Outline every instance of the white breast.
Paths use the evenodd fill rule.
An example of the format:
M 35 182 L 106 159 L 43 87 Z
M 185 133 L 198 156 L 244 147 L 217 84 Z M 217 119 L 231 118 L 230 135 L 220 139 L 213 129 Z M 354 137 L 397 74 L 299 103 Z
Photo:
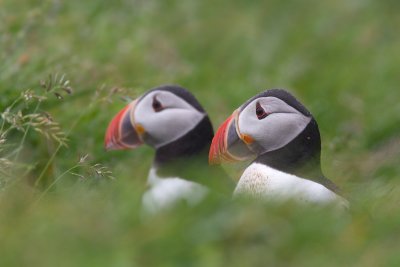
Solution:
M 321 184 L 286 173 L 258 163 L 253 163 L 243 173 L 234 192 L 234 196 L 243 195 L 268 200 L 284 201 L 292 199 L 297 202 L 304 203 L 316 203 L 323 204 L 336 203 L 341 206 L 348 207 L 348 201 L 328 189 Z
M 148 180 L 148 184 L 150 185 L 150 189 L 143 194 L 142 201 L 143 207 L 146 212 L 153 213 L 169 208 L 178 202 L 183 201 L 191 205 L 195 205 L 203 199 L 208 192 L 207 188 L 197 183 L 193 182 L 177 177 L 159 178 L 156 173 L 156 169 L 152 168 L 149 173 Z

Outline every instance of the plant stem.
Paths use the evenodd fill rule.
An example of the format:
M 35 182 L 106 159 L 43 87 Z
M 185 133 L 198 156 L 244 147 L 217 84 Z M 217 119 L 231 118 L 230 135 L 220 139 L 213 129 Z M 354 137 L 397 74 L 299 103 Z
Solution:
M 17 160 L 23 147 L 23 145 L 26 139 L 28 131 L 30 130 L 31 126 L 30 122 L 32 121 L 32 118 L 31 118 L 25 131 L 21 141 L 17 149 L 15 150 L 17 151 L 15 157 L 14 156 L 14 161 L 18 161 Z M 38 102 L 33 112 L 34 113 L 36 113 L 40 107 L 41 101 L 38 101 Z
M 54 152 L 46 164 L 36 181 L 34 185 L 37 187 L 44 176 L 47 170 L 51 164 L 54 160 L 58 152 L 61 148 L 63 145 L 64 144 L 59 144 Z M 88 108 L 87 108 L 84 113 L 83 111 L 80 115 L 74 122 L 71 126 L 67 133 L 66 132 L 66 137 L 68 137 L 72 131 L 81 119 L 90 111 L 93 106 L 94 105 L 92 104 L 97 102 L 95 101 L 97 97 L 94 97 L 94 98 Z
M 37 200 L 36 203 L 38 203 L 51 188 L 65 175 L 75 169 L 81 165 L 77 164 L 65 171 L 56 178 L 42 193 Z
M 19 102 L 21 100 L 22 96 L 20 96 L 15 100 L 14 101 L 10 106 L 5 109 L 7 109 L 11 110 L 15 104 Z M 5 121 L 3 118 L 2 123 L 0 130 L 0 133 L 2 133 L 5 125 Z

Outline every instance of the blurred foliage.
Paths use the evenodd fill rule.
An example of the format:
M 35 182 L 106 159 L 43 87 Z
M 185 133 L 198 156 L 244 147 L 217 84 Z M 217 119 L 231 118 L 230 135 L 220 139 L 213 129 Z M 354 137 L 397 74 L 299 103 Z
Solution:
M 400 58 L 398 29 L 400 2 L 391 0 L 308 1 L 208 1 L 169 1 L 120 0 L 116 1 L 0 0 L 0 108 L 2 124 L 0 143 L 0 266 L 332 266 L 400 266 L 400 230 L 399 193 L 400 183 L 400 107 L 399 74 Z M 208 111 L 216 127 L 238 106 L 256 93 L 268 88 L 289 88 L 311 110 L 319 123 L 323 139 L 323 168 L 327 176 L 344 188 L 353 204 L 349 215 L 338 215 L 328 209 L 306 208 L 290 204 L 278 205 L 216 200 L 209 200 L 192 209 L 183 206 L 149 218 L 140 213 L 140 203 L 153 153 L 147 146 L 133 151 L 104 152 L 103 138 L 108 122 L 123 105 L 126 98 L 134 98 L 148 89 L 166 83 L 180 84 L 193 92 Z M 226 165 L 227 171 L 237 178 L 242 169 Z M 50 129 L 54 126 L 63 139 L 52 137 Z M 48 90 L 50 82 L 56 85 L 57 91 Z

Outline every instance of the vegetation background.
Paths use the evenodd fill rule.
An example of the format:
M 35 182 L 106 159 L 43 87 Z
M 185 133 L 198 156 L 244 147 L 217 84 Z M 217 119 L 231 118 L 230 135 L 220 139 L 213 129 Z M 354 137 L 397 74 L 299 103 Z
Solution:
M 242 1 L 220 0 L 186 1 L 120 0 L 114 1 L 0 0 L 0 110 L 1 114 L 0 145 L 0 266 L 331 266 L 400 266 L 400 100 L 399 0 L 306 1 Z M 104 152 L 103 135 L 110 119 L 131 99 L 156 85 L 179 84 L 191 90 L 208 111 L 216 127 L 238 106 L 253 95 L 267 88 L 288 88 L 311 110 L 319 123 L 323 141 L 322 161 L 325 174 L 342 187 L 352 201 L 349 215 L 338 215 L 328 209 L 299 207 L 290 203 L 273 205 L 235 201 L 209 200 L 192 209 L 182 206 L 149 218 L 140 213 L 140 202 L 153 152 L 148 146 L 132 151 Z M 226 170 L 237 178 L 241 170 L 228 165 Z

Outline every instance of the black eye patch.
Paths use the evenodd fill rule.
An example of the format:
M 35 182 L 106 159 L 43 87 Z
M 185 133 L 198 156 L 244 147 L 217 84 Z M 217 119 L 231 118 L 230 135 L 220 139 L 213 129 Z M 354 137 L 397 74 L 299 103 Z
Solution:
M 256 113 L 257 117 L 259 120 L 263 119 L 269 115 L 263 108 L 260 104 L 261 103 L 257 102 L 256 107 Z
M 155 95 L 153 99 L 152 107 L 155 112 L 158 112 L 162 110 L 163 108 L 163 107 L 161 103 L 156 97 Z

